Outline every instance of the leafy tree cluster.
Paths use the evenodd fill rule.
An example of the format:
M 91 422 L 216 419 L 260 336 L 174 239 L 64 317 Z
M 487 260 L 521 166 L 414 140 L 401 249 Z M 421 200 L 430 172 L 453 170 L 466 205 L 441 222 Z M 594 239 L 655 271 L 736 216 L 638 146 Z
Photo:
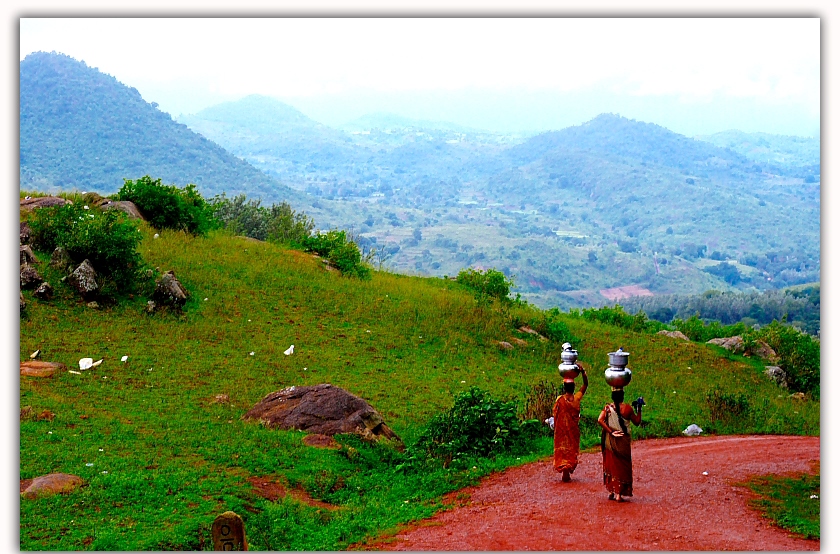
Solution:
M 211 208 L 192 183 L 182 189 L 174 185 L 164 185 L 161 179 L 153 179 L 147 175 L 136 180 L 125 179 L 124 184 L 117 193 L 119 200 L 132 201 L 143 214 L 152 226 L 158 229 L 170 229 L 186 231 L 194 235 L 203 235 L 216 225 Z
M 137 248 L 142 237 L 138 227 L 121 212 L 114 210 L 103 211 L 79 204 L 66 204 L 62 206 L 47 207 L 35 210 L 29 222 L 33 247 L 38 251 L 50 253 L 57 247 L 63 247 L 74 262 L 79 264 L 87 258 L 97 272 L 100 281 L 101 295 L 108 296 L 133 290 L 141 281 L 140 272 L 146 266 Z
M 302 246 L 314 229 L 314 221 L 304 213 L 295 212 L 287 202 L 275 203 L 268 207 L 261 206 L 261 200 L 248 200 L 244 194 L 229 198 L 223 193 L 216 196 L 209 202 L 214 216 L 220 223 L 235 234 L 266 241 Z
M 494 298 L 503 301 L 510 301 L 509 297 L 511 289 L 514 285 L 513 280 L 506 277 L 504 273 L 495 269 L 479 270 L 472 268 L 468 268 L 460 271 L 456 278 L 456 282 L 462 284 L 476 296 L 480 299 L 487 299 Z
M 366 279 L 371 276 L 371 269 L 367 263 L 367 260 L 363 260 L 361 251 L 355 241 L 348 239 L 346 231 L 332 230 L 324 233 L 316 233 L 307 237 L 303 241 L 303 248 L 308 251 L 313 252 L 325 258 L 345 275 Z
M 701 319 L 708 321 L 716 320 L 726 325 L 742 322 L 749 326 L 755 324 L 766 325 L 772 321 L 785 319 L 793 325 L 812 335 L 818 334 L 820 327 L 820 284 L 795 289 L 773 290 L 761 292 L 729 292 L 711 291 L 698 295 L 661 295 L 646 297 L 636 297 L 623 300 L 623 306 L 631 313 L 642 311 L 650 318 L 667 324 L 675 318 L 686 319 L 698 313 Z

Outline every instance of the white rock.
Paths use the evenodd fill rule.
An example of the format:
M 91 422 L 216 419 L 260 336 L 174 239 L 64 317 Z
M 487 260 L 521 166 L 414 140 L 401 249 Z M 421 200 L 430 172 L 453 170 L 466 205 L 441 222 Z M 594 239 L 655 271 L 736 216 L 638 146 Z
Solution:
M 160 235 L 157 233 L 155 233 L 153 237 L 154 239 L 158 239 Z
M 690 424 L 683 432 L 683 434 L 689 436 L 696 436 L 700 435 L 703 431 L 700 427 L 695 424 Z
M 291 345 L 288 349 L 284 351 L 285 356 L 286 355 L 290 355 L 293 354 L 294 350 L 294 345 Z
M 128 356 L 126 355 L 125 355 L 121 357 L 121 361 L 124 362 L 126 362 L 128 360 Z
M 250 356 L 254 356 L 255 354 L 255 352 L 253 351 L 249 353 Z
M 96 361 L 92 363 L 91 363 L 90 367 L 96 367 L 100 365 L 103 361 L 103 359 L 101 359 Z
M 705 471 L 701 473 L 703 474 L 701 475 L 707 476 L 710 474 L 706 471 Z
M 93 363 L 93 359 L 91 358 L 83 358 L 79 360 L 79 367 L 81 370 L 85 370 L 91 368 Z
M 35 351 L 30 355 L 30 359 L 35 359 L 39 356 L 41 351 L 39 349 Z

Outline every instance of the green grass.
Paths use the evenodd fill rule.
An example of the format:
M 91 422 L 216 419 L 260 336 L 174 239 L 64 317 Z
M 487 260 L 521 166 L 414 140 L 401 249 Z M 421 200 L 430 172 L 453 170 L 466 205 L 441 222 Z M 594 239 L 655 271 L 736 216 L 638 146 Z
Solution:
M 792 476 L 779 476 L 771 475 L 754 477 L 741 485 L 747 487 L 759 496 L 749 501 L 750 505 L 761 511 L 763 515 L 785 529 L 809 539 L 820 539 L 820 475 L 818 469 L 815 474 L 804 473 Z
M 41 302 L 24 290 L 28 311 L 20 323 L 20 359 L 41 348 L 43 360 L 63 362 L 73 370 L 81 357 L 105 358 L 103 365 L 78 375 L 64 373 L 49 379 L 20 378 L 20 405 L 55 412 L 53 421 L 24 420 L 20 422 L 21 480 L 59 471 L 84 477 L 87 486 L 70 494 L 20 502 L 20 546 L 22 550 L 184 550 L 212 548 L 209 529 L 216 515 L 230 509 L 244 517 L 250 547 L 255 550 L 336 550 L 392 533 L 402 524 L 430 516 L 443 506 L 443 494 L 476 482 L 482 475 L 551 454 L 551 438 L 543 437 L 530 451 L 454 464 L 445 470 L 438 464 L 403 466 L 405 456 L 385 446 L 366 445 L 351 437 L 338 437 L 345 447 L 338 451 L 306 447 L 300 432 L 271 430 L 239 418 L 266 394 L 293 385 L 332 383 L 368 400 L 409 446 L 433 415 L 451 407 L 455 395 L 473 385 L 523 404 L 525 389 L 542 380 L 556 380 L 561 346 L 515 330 L 522 322 L 536 325 L 543 313 L 530 306 L 479 305 L 458 283 L 375 271 L 371 280 L 360 281 L 329 271 L 310 254 L 214 232 L 203 239 L 164 230 L 156 240 L 145 226 L 140 251 L 150 266 L 173 270 L 191 294 L 183 314 L 143 314 L 146 298 L 123 298 L 119 304 L 93 311 L 69 293 L 45 267 L 50 253 L 38 253 L 43 272 L 57 289 L 53 301 Z M 819 434 L 819 402 L 794 402 L 763 376 L 761 363 L 736 356 L 721 356 L 721 350 L 659 336 L 642 335 L 561 314 L 592 377 L 583 405 L 583 447 L 597 444 L 596 416 L 609 398 L 609 387 L 597 376 L 606 367 L 607 353 L 622 345 L 629 353 L 633 378 L 627 398 L 644 395 L 646 425 L 634 430 L 634 438 L 676 436 L 691 422 L 716 432 Z M 248 477 L 277 477 L 340 509 L 327 511 L 289 499 L 271 502 L 255 494 Z M 748 398 L 749 409 L 735 421 L 713 422 L 704 398 L 714 384 Z M 502 352 L 496 342 L 515 336 L 528 343 Z M 216 394 L 229 394 L 230 404 L 212 403 Z M 293 343 L 295 354 L 282 354 Z

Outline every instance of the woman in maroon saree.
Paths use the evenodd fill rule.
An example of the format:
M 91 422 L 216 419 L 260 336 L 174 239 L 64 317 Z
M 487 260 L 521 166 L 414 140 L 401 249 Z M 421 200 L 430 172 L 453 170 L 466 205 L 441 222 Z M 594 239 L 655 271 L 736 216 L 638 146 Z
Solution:
M 598 422 L 602 428 L 601 444 L 603 457 L 603 475 L 604 483 L 609 493 L 609 499 L 621 502 L 623 496 L 633 497 L 632 481 L 631 436 L 626 421 L 630 421 L 637 425 L 641 424 L 641 406 L 636 413 L 630 405 L 623 403 L 625 393 L 620 388 L 612 392 L 613 404 L 607 404 L 598 418 Z

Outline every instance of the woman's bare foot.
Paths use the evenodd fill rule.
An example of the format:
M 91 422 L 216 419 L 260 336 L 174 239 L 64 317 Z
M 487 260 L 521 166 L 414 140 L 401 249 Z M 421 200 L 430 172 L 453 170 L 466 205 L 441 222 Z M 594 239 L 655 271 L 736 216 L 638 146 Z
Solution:
M 625 499 L 620 495 L 618 495 L 616 499 L 617 502 L 625 502 Z
M 608 500 L 615 500 L 615 496 L 614 493 L 610 493 L 608 497 Z
M 568 471 L 563 471 L 562 478 L 562 482 L 569 482 L 571 481 L 570 474 Z

